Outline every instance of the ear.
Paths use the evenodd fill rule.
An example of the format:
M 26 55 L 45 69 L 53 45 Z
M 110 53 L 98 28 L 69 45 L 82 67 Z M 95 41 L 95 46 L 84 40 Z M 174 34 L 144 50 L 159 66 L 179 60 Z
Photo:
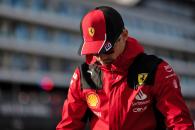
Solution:
M 128 39 L 128 30 L 126 28 L 123 30 L 123 34 L 122 34 L 125 41 Z

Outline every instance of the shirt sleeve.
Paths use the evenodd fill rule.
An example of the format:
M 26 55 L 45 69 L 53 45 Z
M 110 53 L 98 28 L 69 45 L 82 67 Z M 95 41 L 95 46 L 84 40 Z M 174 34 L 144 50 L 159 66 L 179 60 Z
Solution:
M 83 130 L 85 129 L 86 119 L 85 119 L 87 108 L 86 102 L 83 100 L 82 95 L 82 91 L 80 85 L 80 73 L 78 68 L 77 68 L 74 73 L 71 80 L 69 89 L 68 93 L 67 98 L 64 103 L 62 113 L 62 118 L 58 125 L 57 124 L 56 130 Z
M 181 93 L 181 89 L 178 77 L 170 65 L 165 62 L 162 62 L 158 67 L 155 80 L 155 86 L 154 91 L 157 103 L 156 104 L 156 108 L 162 113 L 165 118 L 165 123 L 168 130 L 194 130 L 193 122 L 190 116 L 189 111 L 185 103 Z

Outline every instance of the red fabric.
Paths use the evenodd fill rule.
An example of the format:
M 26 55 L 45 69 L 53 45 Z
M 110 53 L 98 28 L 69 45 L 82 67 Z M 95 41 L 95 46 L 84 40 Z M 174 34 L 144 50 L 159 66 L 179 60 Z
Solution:
M 136 55 L 143 52 L 143 48 L 133 39 L 129 37 L 126 48 L 123 54 L 121 54 L 113 64 L 109 66 L 102 66 L 101 68 L 103 72 L 103 89 L 101 90 L 83 89 L 82 91 L 80 84 L 80 73 L 78 68 L 75 70 L 70 86 L 67 99 L 65 101 L 63 109 L 62 118 L 57 127 L 56 130 L 84 130 L 86 122 L 84 121 L 85 113 L 88 108 L 94 113 L 90 121 L 90 126 L 91 130 L 155 130 L 156 125 L 156 121 L 153 109 L 153 104 L 155 99 L 157 102 L 156 107 L 165 117 L 165 122 L 168 130 L 194 130 L 193 122 L 190 117 L 188 109 L 185 104 L 181 94 L 181 90 L 178 78 L 172 69 L 166 62 L 162 62 L 157 69 L 154 86 L 143 86 L 138 89 L 140 90 L 134 90 L 129 87 L 126 80 L 127 70 L 129 66 L 132 62 Z M 94 94 L 90 99 L 90 104 L 86 97 L 90 97 L 87 95 L 95 93 Z M 90 106 L 91 103 L 94 106 Z M 98 95 L 97 97 L 94 95 Z

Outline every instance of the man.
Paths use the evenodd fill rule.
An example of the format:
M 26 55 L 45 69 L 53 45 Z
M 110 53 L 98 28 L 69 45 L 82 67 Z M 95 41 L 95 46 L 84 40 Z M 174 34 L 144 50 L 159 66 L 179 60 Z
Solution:
M 113 8 L 105 6 L 100 6 L 85 15 L 81 22 L 81 29 L 83 37 L 83 43 L 80 52 L 81 55 L 86 55 L 86 62 L 77 68 L 74 73 L 71 81 L 67 99 L 65 101 L 63 108 L 62 119 L 56 129 L 59 130 L 81 130 L 85 129 L 86 122 L 89 121 L 90 130 L 158 130 L 162 129 L 177 130 L 194 130 L 193 122 L 190 116 L 188 108 L 186 106 L 182 97 L 178 78 L 171 67 L 164 61 L 152 55 L 145 55 L 143 48 L 134 38 L 128 37 L 128 32 L 124 25 L 121 15 Z

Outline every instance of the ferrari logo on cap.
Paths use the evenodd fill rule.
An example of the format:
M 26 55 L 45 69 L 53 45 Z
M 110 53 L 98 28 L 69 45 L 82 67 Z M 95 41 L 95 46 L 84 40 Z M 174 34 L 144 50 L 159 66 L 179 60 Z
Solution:
M 95 29 L 93 27 L 89 27 L 88 30 L 89 35 L 92 37 L 93 37 L 95 33 Z
M 138 83 L 139 85 L 143 85 L 143 84 L 146 79 L 148 75 L 148 73 L 141 73 L 139 74 L 138 75 Z
M 88 104 L 89 107 L 97 107 L 99 103 L 100 102 L 99 97 L 96 93 L 90 93 L 86 95 L 86 100 Z

